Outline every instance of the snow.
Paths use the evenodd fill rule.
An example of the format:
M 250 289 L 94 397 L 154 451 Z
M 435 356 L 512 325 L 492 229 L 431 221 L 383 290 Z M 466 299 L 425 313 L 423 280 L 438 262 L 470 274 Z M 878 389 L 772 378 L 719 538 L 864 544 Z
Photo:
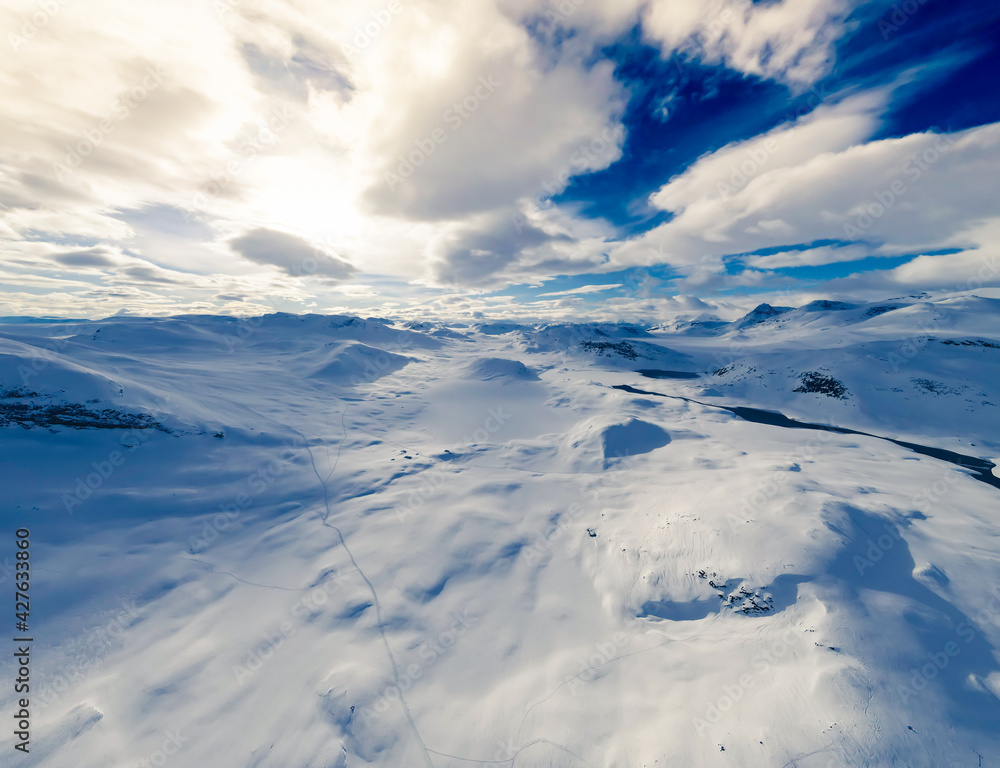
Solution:
M 520 361 L 503 358 L 479 358 L 470 363 L 466 370 L 469 376 L 484 381 L 496 380 L 511 381 L 537 381 L 539 378 L 537 374 Z
M 343 343 L 333 345 L 325 354 L 319 368 L 308 374 L 310 377 L 336 381 L 345 384 L 370 383 L 384 376 L 392 374 L 410 362 L 409 358 L 363 344 Z
M 1000 578 L 999 491 L 958 466 L 889 442 L 884 437 L 996 461 L 1000 454 L 1000 301 L 967 296 L 894 299 L 858 306 L 812 304 L 755 322 L 660 326 L 392 323 L 386 319 L 287 315 L 19 323 L 0 326 L 0 406 L 12 421 L 0 431 L 8 515 L 33 531 L 33 752 L 26 765 L 90 768 L 152 764 L 270 768 L 353 766 L 721 766 L 990 765 L 1000 759 Z M 792 429 L 748 421 L 718 406 L 768 408 L 796 419 L 866 431 L 873 436 Z M 79 429 L 16 420 L 72 404 L 94 410 L 104 427 Z M 847 396 L 795 391 L 808 371 L 842 382 Z M 645 379 L 637 369 L 701 372 L 698 379 Z M 163 426 L 115 426 L 137 415 Z M 15 702 L 8 686 L 0 699 L 7 713 Z M 685 399 L 616 390 L 619 385 Z

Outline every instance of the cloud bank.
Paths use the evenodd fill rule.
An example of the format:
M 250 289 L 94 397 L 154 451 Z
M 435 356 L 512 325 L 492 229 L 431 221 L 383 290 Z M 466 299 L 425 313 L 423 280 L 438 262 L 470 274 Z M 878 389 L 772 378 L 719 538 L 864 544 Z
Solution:
M 669 307 L 668 297 L 804 284 L 794 271 L 888 259 L 876 279 L 829 273 L 831 290 L 930 283 L 976 272 L 983 257 L 997 250 L 1000 227 L 993 180 L 1000 163 L 1000 129 L 990 120 L 885 133 L 887 116 L 920 75 L 972 59 L 969 51 L 881 63 L 885 76 L 841 77 L 837 61 L 854 35 L 874 39 L 883 5 L 831 0 L 649 0 L 558 0 L 471 0 L 458 4 L 426 0 L 245 0 L 142 6 L 111 0 L 82 4 L 13 1 L 0 10 L 6 76 L 0 80 L 0 242 L 7 314 L 36 311 L 42 296 L 46 314 L 191 311 L 326 310 L 367 307 L 382 312 L 453 306 L 463 293 L 472 312 L 510 304 L 572 314 L 597 302 L 628 312 L 654 297 Z M 652 223 L 636 232 L 605 218 L 581 193 L 623 163 L 637 169 L 634 190 L 627 179 L 612 190 Z M 770 125 L 744 112 L 726 140 L 717 120 L 697 123 L 697 110 L 729 108 L 739 88 L 778 95 Z M 651 52 L 673 75 L 645 80 L 671 110 L 659 114 L 639 99 L 632 57 Z M 660 270 L 638 293 L 608 274 L 637 268 Z M 687 137 L 709 129 L 723 136 L 708 152 L 686 156 Z M 908 30 L 923 30 L 917 14 L 881 52 L 885 60 Z M 661 179 L 658 162 L 669 156 L 681 172 Z M 671 143 L 656 143 L 651 125 L 670 133 Z

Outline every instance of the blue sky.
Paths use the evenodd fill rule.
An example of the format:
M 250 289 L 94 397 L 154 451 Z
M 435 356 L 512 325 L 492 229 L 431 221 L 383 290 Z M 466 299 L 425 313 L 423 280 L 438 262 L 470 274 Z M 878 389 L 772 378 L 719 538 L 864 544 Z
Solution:
M 4 62 L 0 196 L 4 315 L 106 316 L 122 310 L 133 313 L 319 311 L 466 318 L 662 317 L 676 312 L 730 314 L 758 301 L 797 304 L 821 297 L 864 300 L 924 291 L 992 290 L 999 286 L 1000 5 L 978 2 L 851 2 L 847 0 L 558 0 L 471 0 L 458 6 L 427 0 L 181 2 L 156 9 L 107 0 L 33 16 L 35 3 L 18 1 L 0 10 Z

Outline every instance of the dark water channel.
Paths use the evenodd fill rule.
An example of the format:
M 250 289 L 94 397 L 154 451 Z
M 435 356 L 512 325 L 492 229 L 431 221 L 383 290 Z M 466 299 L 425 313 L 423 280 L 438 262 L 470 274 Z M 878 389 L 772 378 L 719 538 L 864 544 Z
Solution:
M 1000 490 L 1000 479 L 993 474 L 992 470 L 996 465 L 990 461 L 939 448 L 930 447 L 864 432 L 847 428 L 805 422 L 792 419 L 778 412 L 742 406 L 727 406 L 704 402 L 677 395 L 669 395 L 643 390 L 627 385 L 617 385 L 612 388 L 636 394 L 682 400 L 727 411 L 746 421 L 750 422 L 791 429 L 805 429 L 864 436 L 888 441 L 917 453 L 948 462 L 971 471 L 973 477 Z
M 700 378 L 700 374 L 692 372 L 675 371 L 655 369 L 641 369 L 636 372 L 648 378 L 657 379 L 693 379 Z

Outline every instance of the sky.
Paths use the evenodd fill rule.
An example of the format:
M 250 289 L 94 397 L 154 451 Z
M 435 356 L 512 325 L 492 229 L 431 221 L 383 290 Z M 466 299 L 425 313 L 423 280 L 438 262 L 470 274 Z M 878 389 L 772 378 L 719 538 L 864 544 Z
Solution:
M 679 314 L 729 316 L 763 301 L 794 306 L 819 298 L 866 301 L 930 291 L 996 290 L 1000 279 L 1000 4 L 983 0 L 911 0 L 862 3 L 842 0 L 176 0 L 6 0 L 0 17 L 0 315 L 70 317 L 204 313 L 245 315 L 276 311 L 465 319 L 657 319 Z

